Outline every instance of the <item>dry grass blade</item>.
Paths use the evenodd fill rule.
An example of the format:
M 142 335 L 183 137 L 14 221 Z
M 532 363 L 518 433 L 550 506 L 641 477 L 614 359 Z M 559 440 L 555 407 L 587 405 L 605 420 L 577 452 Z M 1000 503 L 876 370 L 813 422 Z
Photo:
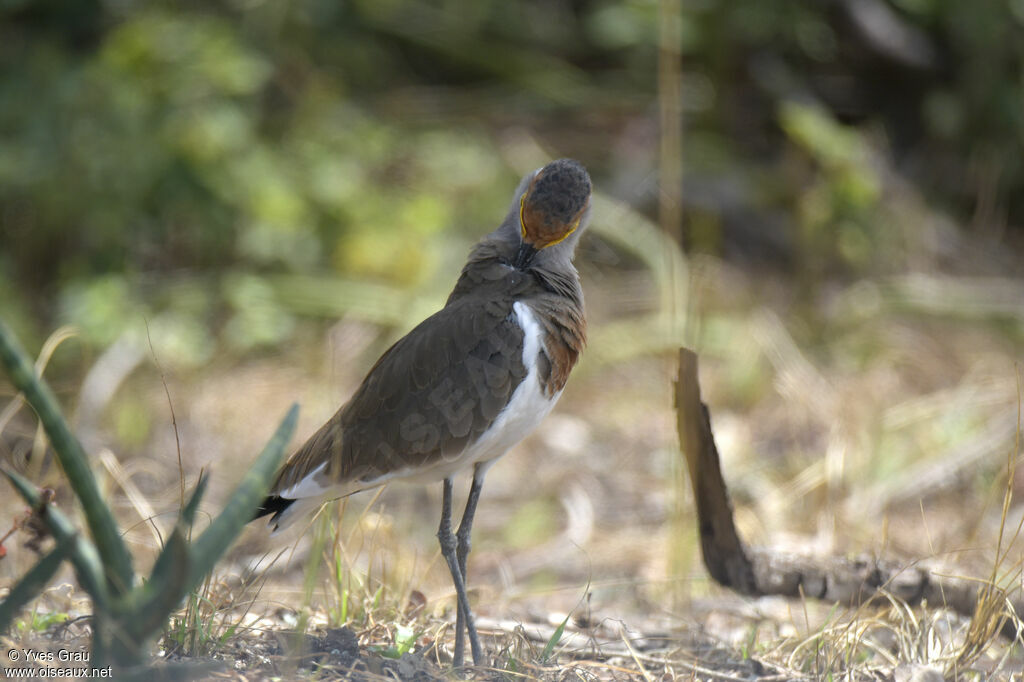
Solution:
M 138 488 L 124 470 L 119 461 L 112 451 L 107 448 L 102 448 L 99 453 L 99 461 L 125 494 L 140 518 L 149 529 L 154 541 L 154 547 L 160 547 L 163 543 L 163 538 L 160 530 L 156 525 L 157 513 L 146 497 Z
M 158 371 L 165 394 L 172 421 L 172 427 L 175 437 L 179 478 L 179 504 L 182 508 L 185 504 L 185 476 L 182 461 L 180 436 L 178 431 L 177 418 L 174 409 L 173 403 L 163 370 L 158 358 L 152 342 L 148 320 L 146 320 L 146 329 L 147 339 L 153 361 Z
M 897 607 L 896 611 L 907 616 L 910 631 L 922 630 L 909 606 L 923 603 L 943 604 L 971 618 L 970 627 L 948 671 L 957 673 L 971 665 L 1003 631 L 1010 638 L 1016 637 L 1016 626 L 1006 612 L 1014 613 L 1020 609 L 996 583 L 1005 555 L 1001 530 L 991 577 L 984 581 L 955 576 L 942 576 L 925 570 L 871 558 L 819 560 L 758 550 L 749 562 L 741 540 L 736 534 L 706 408 L 699 401 L 695 355 L 683 349 L 680 354 L 680 372 L 677 387 L 677 405 L 680 437 L 691 474 L 705 563 L 715 580 L 737 590 L 733 577 L 724 569 L 730 561 L 751 571 L 750 592 L 761 595 L 778 594 L 804 599 L 805 595 L 813 598 L 863 608 L 882 595 Z M 817 670 L 835 670 L 842 660 L 851 661 L 871 620 L 858 615 L 850 624 L 825 628 L 796 646 L 788 659 L 791 667 L 807 648 Z M 1012 493 L 1013 459 L 1011 454 L 1001 522 L 1005 525 Z M 717 547 L 713 542 L 717 533 L 729 542 Z M 1005 625 L 1014 625 L 1011 633 Z
M 1004 551 L 1006 525 L 1011 506 L 1017 461 L 1017 454 L 1020 450 L 1020 431 L 1021 401 L 1019 397 L 1014 448 L 1007 454 L 1006 483 L 1003 499 L 998 536 L 991 574 L 988 580 L 979 591 L 975 608 L 965 640 L 955 660 L 947 670 L 947 674 L 955 674 L 960 670 L 970 666 L 989 646 L 992 641 L 1003 631 L 1011 638 L 1020 637 L 1018 622 L 1013 616 L 1017 611 L 1007 593 L 998 583 L 1009 551 L 1009 547 Z M 1016 583 L 1021 574 L 1021 564 L 1018 560 L 1010 574 L 1010 583 Z M 1012 547 L 1022 532 L 1019 523 L 1007 544 Z M 1024 524 L 1023 516 L 1020 524 Z
M 62 326 L 56 330 L 46 339 L 34 364 L 37 376 L 41 377 L 54 353 L 63 342 L 77 335 L 77 331 L 72 326 Z M 0 432 L 3 432 L 14 416 L 25 402 L 24 396 L 20 393 L 0 411 Z
M 875 515 L 894 505 L 913 502 L 953 487 L 962 479 L 964 473 L 975 469 L 984 461 L 1005 447 L 1017 428 L 1017 418 L 1004 412 L 992 418 L 983 430 L 967 442 L 951 447 L 948 451 L 940 453 L 879 482 L 861 493 L 851 496 L 844 505 L 848 515 L 864 514 Z
M 625 628 L 620 628 L 620 638 L 633 660 L 636 664 L 644 679 L 648 682 L 653 682 L 653 679 L 646 669 L 631 644 Z

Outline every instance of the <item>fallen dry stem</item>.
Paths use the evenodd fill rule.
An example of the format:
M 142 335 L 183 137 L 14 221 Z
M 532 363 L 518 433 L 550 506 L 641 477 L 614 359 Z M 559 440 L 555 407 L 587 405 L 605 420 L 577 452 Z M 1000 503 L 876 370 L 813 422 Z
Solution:
M 1013 615 L 1024 612 L 1024 598 L 1020 595 L 1011 595 L 996 583 L 994 576 L 986 580 L 939 574 L 919 566 L 871 557 L 821 559 L 783 553 L 766 548 L 750 552 L 737 533 L 706 406 L 700 400 L 696 353 L 681 347 L 676 393 L 677 427 L 696 502 L 699 530 L 704 562 L 711 576 L 722 585 L 749 596 L 775 595 L 798 598 L 807 597 L 857 607 L 887 593 L 910 605 L 944 606 L 973 619 L 971 634 L 958 662 L 962 665 L 976 656 L 998 631 L 1011 640 L 1017 637 L 1020 621 Z

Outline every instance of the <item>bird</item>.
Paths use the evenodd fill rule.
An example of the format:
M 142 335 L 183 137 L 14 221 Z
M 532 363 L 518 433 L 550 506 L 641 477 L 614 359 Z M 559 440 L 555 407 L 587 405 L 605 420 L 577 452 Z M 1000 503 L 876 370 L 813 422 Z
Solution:
M 557 402 L 586 343 L 586 322 L 581 282 L 573 261 L 576 246 L 590 219 L 592 184 L 582 163 L 561 158 L 523 176 L 502 223 L 474 246 L 443 308 L 419 323 L 379 357 L 351 398 L 282 465 L 267 496 L 253 518 L 268 516 L 275 531 L 317 510 L 324 502 L 395 481 L 443 483 L 441 517 L 437 538 L 456 591 L 457 611 L 453 667 L 462 667 L 468 635 L 474 665 L 483 665 L 484 657 L 466 591 L 466 572 L 472 525 L 485 476 L 491 465 L 537 426 Z M 452 531 L 453 475 L 471 467 L 472 481 L 458 530 Z

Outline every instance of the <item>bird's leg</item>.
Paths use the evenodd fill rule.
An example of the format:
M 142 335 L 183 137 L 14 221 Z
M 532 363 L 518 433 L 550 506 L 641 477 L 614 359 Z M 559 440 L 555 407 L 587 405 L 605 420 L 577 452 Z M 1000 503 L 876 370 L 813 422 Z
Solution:
M 475 466 L 473 479 L 463 516 L 456 534 L 457 542 L 457 557 L 459 569 L 465 584 L 468 584 L 467 573 L 467 558 L 471 548 L 471 530 L 477 504 L 482 487 L 486 467 L 481 467 L 479 464 Z M 464 641 L 463 636 L 464 630 L 468 629 L 471 645 L 478 637 L 471 614 L 467 615 L 460 603 L 457 611 L 456 632 L 456 641 L 454 655 L 455 660 L 461 660 L 464 653 Z M 477 663 L 475 650 L 473 663 Z
M 452 490 L 453 486 L 451 478 L 445 478 L 443 484 L 442 512 L 438 535 L 442 555 L 445 559 L 452 577 L 457 597 L 458 608 L 466 615 L 466 623 L 469 634 L 474 664 L 481 664 L 483 659 L 480 645 L 476 632 L 461 571 L 459 565 L 457 555 L 457 541 L 451 527 Z M 462 667 L 462 649 L 456 644 L 456 654 L 453 658 L 453 667 Z

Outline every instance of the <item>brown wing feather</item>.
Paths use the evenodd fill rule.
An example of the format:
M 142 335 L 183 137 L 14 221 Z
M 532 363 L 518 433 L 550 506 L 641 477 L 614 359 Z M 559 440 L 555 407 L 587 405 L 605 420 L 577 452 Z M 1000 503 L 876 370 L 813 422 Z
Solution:
M 491 425 L 527 373 L 522 361 L 523 333 L 514 317 L 513 302 L 537 283 L 517 271 L 479 268 L 469 274 L 480 279 L 472 294 L 450 299 L 445 308 L 422 322 L 381 356 L 352 398 L 291 457 L 280 472 L 273 488 L 276 493 L 294 485 L 326 461 L 325 482 L 368 481 L 397 470 L 435 463 L 441 458 L 456 456 Z
M 433 464 L 444 457 L 455 457 L 493 423 L 527 373 L 522 361 L 523 335 L 514 314 L 513 303 L 521 300 L 532 308 L 545 333 L 540 376 L 545 393 L 550 396 L 562 389 L 585 343 L 585 323 L 581 292 L 575 271 L 557 272 L 535 268 L 526 273 L 508 267 L 493 243 L 482 242 L 469 260 L 445 307 L 421 323 L 382 355 L 349 402 L 300 447 L 283 467 L 272 489 L 276 493 L 291 487 L 326 462 L 323 483 L 370 482 L 383 475 L 411 467 Z

